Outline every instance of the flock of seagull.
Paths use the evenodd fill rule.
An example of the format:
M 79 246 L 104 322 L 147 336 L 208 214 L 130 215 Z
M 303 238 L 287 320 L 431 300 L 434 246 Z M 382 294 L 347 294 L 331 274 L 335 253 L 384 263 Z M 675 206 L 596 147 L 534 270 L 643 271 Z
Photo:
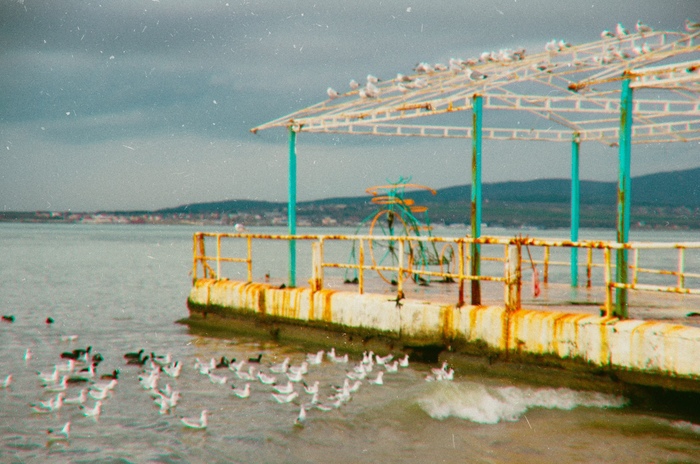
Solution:
M 383 386 L 386 378 L 409 366 L 409 354 L 397 359 L 391 354 L 380 356 L 371 351 L 364 353 L 362 359 L 353 365 L 348 354 L 340 355 L 332 347 L 330 350 L 307 354 L 304 361 L 295 366 L 287 356 L 281 363 L 264 363 L 262 353 L 255 357 L 238 361 L 222 356 L 218 362 L 214 357 L 205 362 L 197 358 L 192 368 L 214 385 L 229 386 L 231 397 L 238 402 L 254 395 L 268 394 L 270 401 L 283 404 L 289 403 L 298 404 L 299 412 L 292 424 L 303 427 L 311 410 L 325 412 L 340 408 L 351 400 L 353 394 L 366 384 L 373 387 Z M 98 422 L 105 401 L 112 397 L 120 382 L 118 368 L 109 374 L 97 375 L 97 367 L 104 359 L 101 354 L 92 352 L 92 346 L 60 353 L 61 360 L 47 371 L 34 371 L 40 387 L 40 399 L 29 404 L 32 414 L 51 416 L 67 406 L 76 406 L 84 417 Z M 170 385 L 181 375 L 183 363 L 174 359 L 171 353 L 160 355 L 143 350 L 123 354 L 125 364 L 139 366 L 138 383 L 151 397 L 160 414 L 171 414 L 181 398 L 181 393 Z M 344 378 L 335 385 L 322 386 L 319 380 L 307 382 L 306 374 L 324 362 L 339 366 L 344 373 Z M 59 429 L 47 429 L 47 446 L 57 443 L 69 443 L 72 422 L 68 421 Z M 202 430 L 207 428 L 210 411 L 205 409 L 196 417 L 180 417 L 181 426 L 191 429 Z M 440 368 L 435 368 L 425 377 L 425 381 L 449 381 L 454 379 L 454 370 L 444 363 Z M 0 383 L 0 390 L 12 389 L 13 375 L 8 373 Z M 24 358 L 28 367 L 32 356 L 28 349 Z M 73 336 L 65 340 L 75 341 L 77 337 Z
M 492 62 L 508 63 L 523 60 L 526 54 L 525 47 L 514 50 L 506 49 L 481 53 L 479 57 L 471 58 L 466 60 L 451 58 L 447 64 L 439 63 L 432 65 L 425 62 L 418 63 L 412 70 L 417 74 L 431 74 L 435 72 L 448 71 L 465 74 L 468 80 L 486 79 L 488 75 L 473 68 L 477 65 Z M 352 95 L 355 91 L 361 99 L 378 98 L 383 90 L 377 85 L 380 79 L 370 73 L 366 79 L 364 87 L 354 79 L 349 82 L 350 91 L 346 94 L 342 94 L 331 87 L 327 87 L 327 95 L 332 100 L 345 95 Z M 610 43 L 603 55 L 594 57 L 593 61 L 598 65 L 611 63 L 617 60 L 622 60 L 652 52 L 652 47 L 645 42 L 642 46 L 633 46 L 627 51 Z M 394 88 L 404 95 L 411 90 L 426 88 L 430 81 L 422 77 L 409 76 L 399 73 L 394 80 L 395 84 Z M 614 31 L 606 30 L 602 31 L 600 35 L 603 40 L 610 39 L 622 40 L 630 35 L 630 31 L 619 22 Z M 544 50 L 551 53 L 562 52 L 572 46 L 567 41 L 553 39 L 545 44 Z M 654 30 L 648 25 L 638 21 L 635 26 L 635 30 L 642 38 Z M 685 30 L 690 33 L 700 32 L 700 23 L 685 19 Z M 546 69 L 552 64 L 548 63 L 539 63 L 532 66 L 541 71 Z

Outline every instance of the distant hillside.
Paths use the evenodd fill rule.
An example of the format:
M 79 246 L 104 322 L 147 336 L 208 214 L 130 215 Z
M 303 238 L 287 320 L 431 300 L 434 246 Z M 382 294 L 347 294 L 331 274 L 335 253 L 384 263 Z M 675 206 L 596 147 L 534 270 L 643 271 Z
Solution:
M 632 181 L 632 204 L 637 207 L 644 206 L 652 206 L 700 208 L 700 168 L 688 170 L 659 173 L 636 177 Z M 571 183 L 569 179 L 542 179 L 529 181 L 490 183 L 483 184 L 482 194 L 485 201 L 492 202 L 558 204 L 568 204 L 570 200 Z M 245 200 L 227 200 L 222 201 L 191 204 L 159 210 L 158 213 L 242 213 L 249 212 L 280 211 L 286 208 L 286 202 L 272 202 Z M 582 205 L 599 205 L 612 206 L 616 204 L 617 182 L 581 181 L 580 188 Z M 470 184 L 439 189 L 436 196 L 421 191 L 410 194 L 410 197 L 423 204 L 447 204 L 469 202 L 471 191 Z M 359 206 L 368 203 L 370 196 L 359 197 L 339 197 L 298 203 L 300 208 L 310 208 L 341 204 Z

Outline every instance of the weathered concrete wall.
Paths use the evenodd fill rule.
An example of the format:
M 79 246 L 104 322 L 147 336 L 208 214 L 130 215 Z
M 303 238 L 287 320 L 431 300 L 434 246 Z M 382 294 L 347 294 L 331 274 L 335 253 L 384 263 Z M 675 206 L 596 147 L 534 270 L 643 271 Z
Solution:
M 637 372 L 700 380 L 700 328 L 649 321 L 627 320 L 590 315 L 520 309 L 508 315 L 504 307 L 488 306 L 457 306 L 414 300 L 402 300 L 400 305 L 385 295 L 365 294 L 327 290 L 313 292 L 308 288 L 280 289 L 263 284 L 226 281 L 198 280 L 192 288 L 189 299 L 193 306 L 216 307 L 220 310 L 280 317 L 296 322 L 317 322 L 341 329 L 349 327 L 377 331 L 406 342 L 449 344 L 457 340 L 484 344 L 494 351 L 550 356 L 577 360 L 594 366 L 618 368 Z

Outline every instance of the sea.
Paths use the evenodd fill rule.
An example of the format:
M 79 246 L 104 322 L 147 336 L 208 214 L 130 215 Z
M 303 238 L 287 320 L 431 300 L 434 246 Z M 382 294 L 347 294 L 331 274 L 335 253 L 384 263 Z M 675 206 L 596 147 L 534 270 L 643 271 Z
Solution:
M 271 384 L 242 380 L 232 369 L 220 368 L 212 372 L 226 381 L 216 384 L 195 365 L 225 358 L 247 361 L 262 354 L 261 363 L 254 366 L 265 373 L 288 358 L 290 366 L 300 366 L 309 353 L 334 348 L 342 355 L 342 347 L 324 346 L 311 348 L 255 338 L 207 335 L 176 322 L 187 317 L 186 299 L 192 283 L 192 234 L 197 231 L 228 231 L 225 227 L 168 225 L 35 224 L 2 223 L 0 229 L 0 313 L 15 320 L 0 322 L 0 462 L 115 463 L 283 463 L 373 463 L 428 462 L 432 463 L 700 462 L 700 418 L 641 410 L 623 396 L 564 388 L 535 386 L 469 372 L 457 372 L 452 381 L 425 381 L 439 365 L 412 362 L 395 373 L 384 373 L 382 386 L 368 382 L 385 369 L 375 364 L 358 389 L 338 405 L 330 398 L 363 358 L 354 353 L 347 364 L 330 362 L 325 355 L 322 364 L 309 366 L 303 380 L 310 385 L 319 380 L 319 403 L 329 408 L 318 409 L 299 382 L 291 385 L 299 395 L 287 404 L 276 401 Z M 98 418 L 84 415 L 97 401 L 89 397 L 83 407 L 70 403 L 46 412 L 38 405 L 56 398 L 57 392 L 49 392 L 39 379 L 65 361 L 60 354 L 89 347 L 103 358 L 94 381 L 67 383 L 65 398 L 75 398 L 82 389 L 106 383 L 98 377 L 119 370 L 118 382 L 106 395 Z M 123 354 L 141 350 L 181 362 L 182 369 L 178 378 L 160 374 L 155 389 L 180 392 L 178 404 L 162 411 L 154 401 L 158 394 L 142 385 L 148 366 L 126 364 Z M 684 241 L 693 234 L 655 231 L 637 239 Z M 206 429 L 186 428 L 181 418 L 199 418 L 203 409 L 210 411 Z M 286 258 L 272 246 L 266 261 L 281 264 Z M 72 424 L 68 438 L 47 433 L 68 423 Z M 250 398 L 238 398 L 232 391 L 250 383 Z M 588 231 L 589 236 L 612 240 L 614 234 Z M 285 233 L 284 229 L 264 228 L 252 230 L 263 233 Z M 259 271 L 280 276 L 285 272 L 271 267 Z M 284 374 L 276 374 L 278 386 L 288 383 Z M 307 418 L 297 421 L 303 404 Z M 498 236 L 523 232 L 500 230 Z M 569 233 L 557 231 L 562 239 Z

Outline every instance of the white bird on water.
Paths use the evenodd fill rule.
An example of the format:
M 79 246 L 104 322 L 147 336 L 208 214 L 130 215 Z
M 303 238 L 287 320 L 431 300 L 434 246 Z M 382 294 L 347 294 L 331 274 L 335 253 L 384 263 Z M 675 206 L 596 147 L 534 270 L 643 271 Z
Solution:
M 193 429 L 197 429 L 199 430 L 206 429 L 208 425 L 208 410 L 204 409 L 201 414 L 199 419 L 195 418 L 181 418 L 181 421 L 184 426 Z
M 295 391 L 291 393 L 286 395 L 273 393 L 271 394 L 276 401 L 280 403 L 288 403 L 294 400 L 299 394 Z
M 277 364 L 270 367 L 271 372 L 279 374 L 287 372 L 287 371 L 289 367 L 290 358 L 286 357 L 282 363 Z
M 12 382 L 12 374 L 8 374 L 5 378 L 0 384 L 0 389 L 8 389 Z
M 304 423 L 306 419 L 306 411 L 304 406 L 303 403 L 300 407 L 300 411 L 298 416 L 295 420 L 295 426 L 299 426 L 303 427 Z
M 257 377 L 260 382 L 266 385 L 271 385 L 275 383 L 276 383 L 276 377 L 272 376 L 269 376 L 259 371 Z
M 101 411 L 102 401 L 98 400 L 95 404 L 94 407 L 90 408 L 86 406 L 80 406 L 84 416 L 93 418 L 97 421 L 101 413 Z
M 324 350 L 321 350 L 314 354 L 307 354 L 307 358 L 306 356 L 307 362 L 311 365 L 318 365 L 322 363 L 324 352 Z
M 384 372 L 380 371 L 375 379 L 371 379 L 368 381 L 370 384 L 377 385 L 383 385 L 383 376 Z
M 234 230 L 237 232 L 243 232 L 247 230 L 244 225 L 240 224 L 241 223 L 236 223 L 234 226 Z
M 403 358 L 399 360 L 399 366 L 402 367 L 408 367 L 409 365 L 409 356 L 407 353 Z
M 50 444 L 55 442 L 66 441 L 69 439 L 71 422 L 69 421 L 65 423 L 62 429 L 58 430 L 50 429 L 47 430 L 48 443 Z
M 287 384 L 283 385 L 273 385 L 273 388 L 277 393 L 282 394 L 289 394 L 293 392 L 294 390 L 294 386 L 292 382 L 288 380 Z
M 233 392 L 237 397 L 242 398 L 244 399 L 249 397 L 250 395 L 250 384 L 248 383 L 247 382 L 243 388 L 234 388 Z
M 310 386 L 306 384 L 304 384 L 304 389 L 307 394 L 313 394 L 311 395 L 318 393 L 319 389 L 320 382 L 317 380 Z
M 211 383 L 221 385 L 225 384 L 227 381 L 227 377 L 225 376 L 219 376 L 212 373 L 208 373 L 210 374 L 208 376 L 211 382 Z
M 86 388 L 85 388 L 80 391 L 79 396 L 67 398 L 63 400 L 64 404 L 75 404 L 79 405 L 84 403 L 86 401 L 88 389 Z

